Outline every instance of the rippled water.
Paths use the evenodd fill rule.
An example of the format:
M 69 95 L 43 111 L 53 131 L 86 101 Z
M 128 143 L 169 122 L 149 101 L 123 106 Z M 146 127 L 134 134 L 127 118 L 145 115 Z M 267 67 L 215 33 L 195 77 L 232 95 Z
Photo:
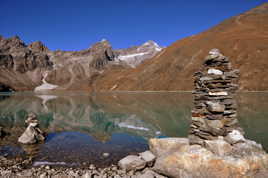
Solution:
M 183 137 L 187 136 L 190 120 L 190 113 L 192 105 L 192 93 L 109 93 L 89 94 L 81 92 L 77 93 L 61 93 L 39 94 L 28 92 L 23 93 L 3 94 L 0 97 L 0 124 L 9 134 L 2 139 L 0 143 L 0 155 L 4 155 L 8 157 L 21 156 L 33 157 L 34 165 L 47 164 L 66 165 L 73 166 L 92 163 L 104 166 L 116 162 L 121 158 L 131 153 L 136 153 L 148 149 L 147 142 L 149 138 L 158 137 Z M 268 93 L 242 93 L 237 96 L 239 110 L 239 122 L 246 132 L 247 137 L 255 140 L 263 145 L 266 150 L 268 150 L 268 130 L 267 126 L 268 122 Z M 28 112 L 35 112 L 38 116 L 41 128 L 48 134 L 45 143 L 32 146 L 25 146 L 17 143 L 17 139 L 23 132 L 25 128 L 24 121 Z M 106 157 L 103 153 L 110 153 Z

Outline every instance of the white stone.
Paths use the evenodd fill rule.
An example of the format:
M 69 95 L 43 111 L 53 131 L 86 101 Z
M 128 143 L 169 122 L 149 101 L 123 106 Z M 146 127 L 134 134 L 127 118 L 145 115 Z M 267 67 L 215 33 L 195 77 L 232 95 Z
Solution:
M 209 95 L 212 96 L 227 96 L 228 94 L 228 93 L 224 91 L 225 92 L 209 92 Z
M 39 123 L 33 122 L 28 125 L 31 127 L 36 127 L 38 124 Z
M 214 48 L 215 49 L 212 49 L 209 51 L 209 55 L 220 55 L 221 54 L 219 49 Z
M 25 144 L 32 144 L 37 142 L 37 140 L 35 136 L 37 135 L 37 132 L 35 131 L 34 126 L 30 125 L 35 123 L 31 123 L 27 128 L 23 134 L 19 137 L 18 142 Z
M 219 75 L 223 75 L 223 72 L 221 70 L 210 68 L 212 69 L 208 69 L 208 74 Z
M 245 138 L 244 137 L 241 133 L 241 132 L 237 130 L 233 130 L 232 132 L 228 133 L 228 134 L 225 138 L 225 139 L 228 143 L 233 144 L 240 142 L 245 142 Z
M 88 172 L 87 172 L 81 177 L 84 178 L 91 178 L 91 174 Z
M 211 80 L 214 78 L 208 77 L 202 77 L 201 76 L 200 81 L 204 81 Z
M 108 153 L 103 153 L 102 155 L 103 157 L 107 157 L 111 155 Z

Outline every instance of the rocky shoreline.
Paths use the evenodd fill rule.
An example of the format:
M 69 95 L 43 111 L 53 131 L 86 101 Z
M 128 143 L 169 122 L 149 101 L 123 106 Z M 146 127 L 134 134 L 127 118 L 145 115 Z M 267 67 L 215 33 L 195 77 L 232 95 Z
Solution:
M 97 167 L 92 164 L 86 167 L 62 167 L 56 166 L 44 165 L 33 167 L 27 167 L 27 166 L 31 160 L 26 160 L 8 159 L 4 157 L 0 157 L 0 177 L 6 177 L 4 178 L 11 177 L 32 177 L 49 178 L 47 177 L 64 178 L 66 177 L 71 178 L 77 177 L 90 178 L 106 178 L 110 177 L 119 178 L 148 178 L 152 177 L 161 178 L 165 178 L 165 176 L 162 176 L 153 171 L 151 165 L 153 162 L 147 160 L 148 164 L 142 159 L 137 156 L 131 155 L 126 157 L 122 163 L 119 162 L 118 165 L 112 165 L 108 167 L 102 168 Z M 147 164 L 150 167 L 146 167 Z M 155 156 L 153 160 L 155 160 Z
M 212 143 L 213 147 L 204 148 L 199 145 L 189 145 L 189 138 L 166 138 L 156 139 L 156 138 L 149 141 L 150 150 L 144 152 L 137 155 L 130 155 L 120 160 L 117 165 L 112 165 L 105 168 L 98 168 L 93 165 L 75 168 L 71 167 L 59 167 L 47 165 L 32 167 L 27 167 L 27 166 L 31 160 L 11 160 L 4 157 L 0 157 L 0 177 L 35 177 L 46 178 L 50 177 L 61 178 L 65 177 L 102 178 L 114 177 L 115 178 L 158 178 L 173 177 L 177 178 L 186 177 L 222 178 L 227 177 L 246 177 L 263 178 L 268 176 L 268 156 L 262 149 L 261 145 L 253 141 L 247 140 L 244 143 L 238 144 L 230 150 L 227 143 L 219 138 Z

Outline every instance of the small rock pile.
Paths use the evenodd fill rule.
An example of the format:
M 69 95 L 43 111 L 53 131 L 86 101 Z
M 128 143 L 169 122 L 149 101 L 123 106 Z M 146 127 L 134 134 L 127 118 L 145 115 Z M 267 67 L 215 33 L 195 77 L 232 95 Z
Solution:
M 23 144 L 33 144 L 44 141 L 45 139 L 44 134 L 40 129 L 38 126 L 38 121 L 36 115 L 33 113 L 29 113 L 27 119 L 25 121 L 26 124 L 28 124 L 28 126 L 22 135 L 19 137 L 18 142 L 22 143 Z
M 216 140 L 220 136 L 224 137 L 225 140 L 231 144 L 244 140 L 243 134 L 243 130 L 239 127 L 237 119 L 237 105 L 234 99 L 234 95 L 236 90 L 238 89 L 238 85 L 234 83 L 236 83 L 239 77 L 239 70 L 233 70 L 229 61 L 228 58 L 221 54 L 218 49 L 212 49 L 209 54 L 206 58 L 202 69 L 194 74 L 195 83 L 194 100 L 194 108 L 192 111 L 192 123 L 191 123 L 189 136 L 190 144 L 195 144 L 204 145 L 204 140 Z

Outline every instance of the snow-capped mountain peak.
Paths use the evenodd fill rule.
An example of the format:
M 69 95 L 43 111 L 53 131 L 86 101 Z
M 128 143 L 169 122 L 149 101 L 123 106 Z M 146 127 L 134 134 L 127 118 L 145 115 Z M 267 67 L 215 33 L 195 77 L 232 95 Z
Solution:
M 149 59 L 153 57 L 161 51 L 162 49 L 157 43 L 151 40 L 148 41 L 139 46 L 137 46 L 125 49 L 117 50 L 118 54 L 119 54 L 117 58 L 118 61 L 123 61 L 132 67 L 135 67 L 141 63 L 145 60 Z

